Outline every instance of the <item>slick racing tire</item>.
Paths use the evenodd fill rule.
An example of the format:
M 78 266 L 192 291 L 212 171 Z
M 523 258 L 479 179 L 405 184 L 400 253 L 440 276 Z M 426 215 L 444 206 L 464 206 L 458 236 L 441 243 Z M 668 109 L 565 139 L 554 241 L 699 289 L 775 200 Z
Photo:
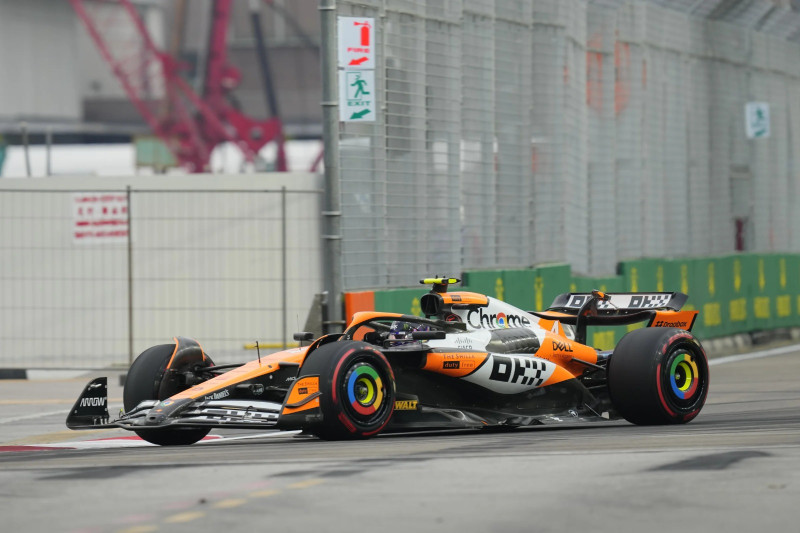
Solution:
M 385 356 L 368 343 L 347 341 L 327 344 L 312 352 L 302 368 L 301 376 L 318 375 L 320 386 L 320 408 L 322 412 L 322 421 L 306 429 L 324 440 L 362 439 L 376 435 L 387 425 L 393 413 L 396 393 L 393 373 Z
M 640 425 L 676 424 L 688 422 L 697 416 L 705 402 L 709 385 L 709 373 L 706 355 L 700 344 L 690 332 L 681 329 L 656 327 L 635 330 L 624 336 L 615 349 L 609 361 L 608 384 L 612 404 L 627 421 Z
M 123 392 L 123 404 L 126 412 L 131 410 L 142 401 L 149 400 L 164 400 L 186 388 L 170 382 L 163 387 L 162 381 L 167 366 L 175 349 L 175 344 L 165 344 L 152 347 L 141 353 L 134 361 L 128 371 Z M 209 432 L 211 428 L 170 428 L 168 429 L 135 430 L 136 434 L 144 440 L 154 444 L 165 446 L 180 445 L 190 445 L 204 438 Z M 210 365 L 214 365 L 210 359 L 206 355 L 206 360 Z

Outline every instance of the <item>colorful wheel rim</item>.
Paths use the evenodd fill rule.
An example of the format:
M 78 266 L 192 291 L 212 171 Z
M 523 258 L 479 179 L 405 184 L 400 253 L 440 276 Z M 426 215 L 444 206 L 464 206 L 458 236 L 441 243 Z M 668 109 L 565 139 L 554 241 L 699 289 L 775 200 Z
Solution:
M 348 400 L 353 410 L 357 413 L 364 416 L 369 416 L 374 414 L 382 407 L 384 396 L 384 388 L 382 379 L 376 370 L 371 366 L 364 363 L 353 368 L 348 375 L 346 386 Z
M 669 381 L 673 392 L 676 397 L 681 400 L 690 400 L 697 391 L 700 378 L 698 367 L 689 353 L 681 353 L 673 359 L 669 369 Z

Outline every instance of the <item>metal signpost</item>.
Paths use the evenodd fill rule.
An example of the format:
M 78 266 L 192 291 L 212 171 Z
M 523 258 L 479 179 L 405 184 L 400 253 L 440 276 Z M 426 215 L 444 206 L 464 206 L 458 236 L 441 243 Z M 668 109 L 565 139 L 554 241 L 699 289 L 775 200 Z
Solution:
M 325 225 L 323 229 L 323 271 L 324 289 L 329 295 L 328 324 L 323 324 L 323 332 L 327 333 L 333 331 L 329 324 L 343 321 L 342 304 L 343 283 L 342 278 L 341 203 L 339 168 L 338 109 L 337 92 L 336 0 L 320 0 L 322 89 L 325 194 L 323 217 Z

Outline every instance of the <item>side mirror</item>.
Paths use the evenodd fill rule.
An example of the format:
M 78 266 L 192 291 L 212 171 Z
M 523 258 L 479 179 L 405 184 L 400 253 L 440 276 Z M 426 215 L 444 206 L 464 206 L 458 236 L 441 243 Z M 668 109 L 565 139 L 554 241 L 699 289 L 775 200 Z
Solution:
M 446 338 L 446 333 L 440 330 L 438 331 L 418 331 L 412 332 L 412 339 L 421 341 L 428 340 L 442 340 Z
M 314 333 L 312 332 L 298 332 L 293 334 L 293 340 L 301 342 L 306 341 L 310 341 L 314 339 Z

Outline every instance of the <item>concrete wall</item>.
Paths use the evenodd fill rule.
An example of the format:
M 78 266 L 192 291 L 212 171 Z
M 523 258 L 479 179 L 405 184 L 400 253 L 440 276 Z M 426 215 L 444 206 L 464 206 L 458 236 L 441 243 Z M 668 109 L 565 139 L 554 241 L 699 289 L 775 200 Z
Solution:
M 80 119 L 81 113 L 77 64 L 76 20 L 69 2 L 46 0 L 0 0 L 0 100 L 0 122 L 27 120 L 34 117 L 56 119 Z

